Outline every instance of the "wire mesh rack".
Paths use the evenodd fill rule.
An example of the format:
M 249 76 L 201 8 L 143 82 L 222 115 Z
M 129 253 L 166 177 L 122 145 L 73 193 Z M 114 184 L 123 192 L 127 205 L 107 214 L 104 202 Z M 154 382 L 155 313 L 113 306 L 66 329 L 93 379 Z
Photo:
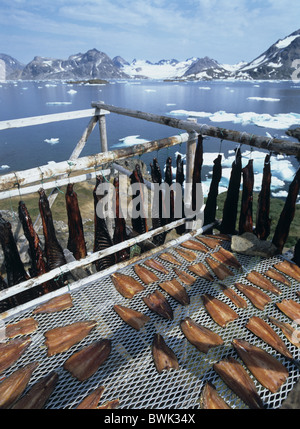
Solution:
M 78 290 L 71 292 L 74 306 L 60 312 L 32 314 L 33 307 L 4 321 L 5 325 L 19 321 L 27 317 L 33 317 L 38 323 L 38 328 L 31 336 L 31 344 L 19 360 L 1 375 L 2 380 L 19 368 L 31 362 L 38 361 L 39 365 L 33 373 L 25 393 L 37 380 L 53 371 L 57 372 L 59 376 L 56 387 L 45 406 L 50 409 L 75 409 L 83 399 L 100 385 L 106 387 L 100 402 L 119 399 L 121 409 L 195 409 L 200 408 L 199 398 L 202 390 L 207 381 L 211 381 L 231 408 L 248 408 L 240 398 L 230 390 L 214 370 L 213 364 L 231 355 L 241 362 L 231 343 L 234 338 L 241 338 L 265 350 L 275 357 L 287 368 L 289 375 L 286 381 L 275 394 L 265 388 L 249 373 L 266 408 L 273 409 L 279 408 L 299 378 L 300 373 L 298 365 L 283 356 L 244 327 L 251 316 L 267 317 L 271 316 L 281 321 L 297 326 L 274 305 L 284 299 L 297 299 L 296 291 L 299 290 L 299 282 L 291 278 L 291 287 L 273 281 L 283 292 L 280 296 L 264 291 L 272 299 L 263 311 L 256 309 L 247 298 L 234 287 L 235 291 L 247 301 L 247 308 L 237 308 L 223 292 L 219 280 L 215 277 L 214 283 L 198 277 L 192 286 L 184 286 L 190 298 L 190 305 L 182 306 L 158 286 L 160 282 L 177 278 L 171 263 L 159 259 L 160 251 L 154 257 L 168 269 L 168 275 L 150 269 L 160 278 L 131 299 L 124 298 L 115 288 L 110 277 L 99 274 L 99 279 Z M 83 382 L 79 381 L 63 368 L 64 362 L 76 351 L 102 338 L 111 339 L 112 349 L 110 356 L 90 378 Z M 44 333 L 51 329 L 84 320 L 95 320 L 98 324 L 85 338 L 65 352 L 48 357 Z M 221 336 L 224 341 L 222 345 L 209 350 L 207 354 L 198 351 L 186 338 L 180 329 L 180 321 L 188 316 Z M 280 255 L 268 259 L 235 254 L 242 266 L 242 271 L 233 270 L 235 274 L 222 281 L 224 285 L 233 286 L 235 282 L 251 283 L 246 280 L 247 273 L 254 269 L 261 273 L 283 259 Z M 160 374 L 156 371 L 151 350 L 154 333 L 159 333 L 178 358 L 179 370 L 164 371 Z M 222 328 L 213 320 L 204 307 L 201 296 L 207 293 L 213 295 L 234 309 L 240 317 Z M 148 308 L 142 298 L 157 289 L 164 294 L 172 308 L 174 316 L 173 320 L 166 320 Z M 144 313 L 152 319 L 144 327 L 137 331 L 125 323 L 113 309 L 113 304 L 120 304 Z M 208 249 L 208 254 L 196 250 L 197 258 L 194 262 L 188 262 L 176 252 L 176 246 L 166 250 L 176 257 L 180 264 L 179 269 L 189 272 L 188 266 L 198 262 L 205 262 L 206 257 L 219 249 Z M 300 351 L 284 337 L 280 329 L 272 325 L 273 330 L 283 339 L 296 362 L 300 357 Z M 134 270 L 132 264 L 120 271 L 140 281 Z M 229 250 L 229 243 L 223 240 L 222 246 Z M 146 260 L 141 256 L 140 265 Z

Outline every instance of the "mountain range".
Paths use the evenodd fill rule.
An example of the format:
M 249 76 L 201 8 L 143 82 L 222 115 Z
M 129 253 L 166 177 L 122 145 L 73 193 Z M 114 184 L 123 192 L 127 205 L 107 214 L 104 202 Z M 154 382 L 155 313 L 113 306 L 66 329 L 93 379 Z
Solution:
M 267 50 L 249 63 L 244 62 L 234 65 L 219 64 L 216 60 L 207 57 L 201 58 L 193 57 L 181 62 L 175 59 L 167 60 L 162 60 L 156 63 L 145 60 L 139 60 L 135 59 L 130 63 L 120 56 L 116 56 L 112 59 L 106 54 L 96 49 L 89 50 L 85 53 L 79 53 L 71 56 L 65 60 L 41 57 L 37 56 L 25 66 L 17 60 L 6 54 L 0 54 L 0 77 L 5 76 L 7 80 L 44 80 L 59 79 L 64 80 L 69 79 L 153 79 L 176 80 L 204 80 L 221 79 L 290 80 L 295 71 L 294 60 L 300 60 L 300 29 L 277 41 Z

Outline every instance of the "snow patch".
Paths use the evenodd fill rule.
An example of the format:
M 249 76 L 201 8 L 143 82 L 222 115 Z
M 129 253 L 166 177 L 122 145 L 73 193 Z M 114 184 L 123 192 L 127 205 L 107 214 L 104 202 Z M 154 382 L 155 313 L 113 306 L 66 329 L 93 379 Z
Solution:
M 293 36 L 289 36 L 284 39 L 280 40 L 275 46 L 279 49 L 283 49 L 289 46 L 296 38 L 300 37 L 300 35 L 295 35 Z

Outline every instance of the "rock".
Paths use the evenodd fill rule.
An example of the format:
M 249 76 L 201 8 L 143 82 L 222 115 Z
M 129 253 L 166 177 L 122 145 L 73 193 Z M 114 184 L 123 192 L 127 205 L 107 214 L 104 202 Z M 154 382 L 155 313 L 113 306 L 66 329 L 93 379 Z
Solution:
M 273 256 L 277 253 L 277 249 L 272 242 L 268 241 L 259 240 L 257 236 L 252 233 L 246 232 L 240 236 L 236 235 L 232 236 L 231 245 L 231 250 L 239 253 L 251 256 L 259 256 L 267 258 Z
M 287 135 L 292 137 L 298 139 L 299 143 L 300 141 L 300 127 L 296 127 L 298 128 L 292 128 L 286 131 L 286 133 Z

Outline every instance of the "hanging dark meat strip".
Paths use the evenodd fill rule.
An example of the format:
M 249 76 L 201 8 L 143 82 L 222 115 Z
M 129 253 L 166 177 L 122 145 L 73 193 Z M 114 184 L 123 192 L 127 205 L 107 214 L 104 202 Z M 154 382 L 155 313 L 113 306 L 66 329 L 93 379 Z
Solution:
M 101 200 L 101 196 L 96 193 L 98 186 L 102 183 L 104 183 L 104 178 L 100 175 L 96 175 L 96 184 L 93 192 L 94 202 L 94 229 L 95 227 L 94 236 L 94 252 L 106 249 L 112 246 L 113 242 L 109 233 L 106 223 L 105 219 L 101 216 L 97 216 L 97 203 Z M 99 271 L 103 270 L 115 264 L 116 262 L 116 257 L 114 253 L 98 260 L 95 263 L 96 270 Z
M 294 219 L 296 202 L 299 192 L 300 184 L 300 168 L 295 175 L 294 179 L 290 185 L 287 197 L 277 225 L 275 231 L 272 242 L 277 248 L 278 252 L 282 253 L 283 248 L 288 236 L 290 228 L 291 223 Z
M 68 184 L 65 196 L 68 219 L 69 234 L 67 247 L 73 254 L 76 260 L 79 260 L 87 256 L 87 252 L 86 245 L 84 237 L 83 225 L 76 192 L 73 189 L 73 184 Z
M 11 224 L 3 218 L 0 213 L 0 239 L 4 255 L 4 261 L 6 270 L 8 287 L 18 284 L 29 279 L 29 276 L 26 272 L 22 260 L 21 260 L 17 246 L 13 236 Z M 30 300 L 37 296 L 33 289 L 29 291 L 23 292 L 17 295 L 16 300 L 17 304 L 21 304 Z
M 46 195 L 44 189 L 40 188 L 39 193 L 40 196 L 39 201 L 39 208 L 42 221 L 44 238 L 45 238 L 45 252 L 47 263 L 47 267 L 49 271 L 59 267 L 67 263 L 61 246 L 57 239 L 53 221 L 52 214 L 47 196 Z M 55 281 L 58 287 L 63 286 L 63 278 L 59 278 Z
M 176 163 L 177 167 L 176 172 L 176 183 L 180 185 L 182 191 L 180 196 L 179 194 L 179 199 L 177 200 L 178 196 L 175 196 L 175 207 L 180 207 L 181 205 L 181 216 L 179 219 L 183 217 L 185 217 L 183 191 L 183 186 L 185 178 L 184 175 L 183 165 L 183 161 L 180 154 L 177 155 Z M 185 224 L 178 226 L 176 229 L 177 234 L 181 235 L 185 232 L 186 228 L 185 229 Z M 176 208 L 175 210 L 175 216 L 176 214 Z
M 16 296 L 15 298 L 14 296 L 0 301 L 0 314 L 16 306 L 17 304 Z M 7 284 L 1 275 L 0 276 L 0 291 L 1 291 L 8 288 Z
M 152 225 L 153 229 L 161 227 L 165 225 L 165 207 L 164 203 L 163 194 L 161 190 L 158 193 L 158 198 L 154 197 L 154 201 L 152 215 Z M 162 176 L 158 161 L 155 157 L 153 160 L 153 164 L 150 164 L 152 181 L 155 184 L 161 185 L 162 181 Z M 158 246 L 162 245 L 165 241 L 166 233 L 164 232 L 153 237 L 153 243 Z
M 243 177 L 243 186 L 241 206 L 241 210 L 239 222 L 239 233 L 240 235 L 246 232 L 253 232 L 253 191 L 254 181 L 253 164 L 253 160 L 249 160 L 247 166 L 242 169 Z
M 47 272 L 47 269 L 45 261 L 43 257 L 43 252 L 39 237 L 34 229 L 32 221 L 27 208 L 24 202 L 20 200 L 18 210 L 19 218 L 23 228 L 24 234 L 28 241 L 29 245 L 29 253 L 31 260 L 31 267 L 29 270 L 31 277 L 39 276 Z M 44 283 L 38 287 L 39 294 L 44 294 L 54 290 L 54 283 L 51 281 L 49 281 Z
M 222 157 L 221 153 L 214 161 L 213 174 L 207 199 L 204 211 L 204 225 L 207 225 L 215 221 L 216 217 L 217 200 L 219 183 L 221 179 L 222 175 L 222 168 L 221 163 Z M 211 228 L 205 232 L 209 234 L 213 232 L 213 228 Z
M 271 219 L 269 218 L 270 202 L 270 195 L 271 175 L 270 156 L 268 153 L 265 158 L 264 165 L 263 173 L 262 184 L 261 190 L 258 197 L 258 207 L 256 221 L 256 228 L 255 232 L 258 238 L 262 240 L 266 240 L 269 236 L 270 232 Z
M 197 194 L 197 184 L 202 182 L 201 181 L 201 175 L 203 160 L 203 139 L 202 135 L 199 135 L 196 149 L 195 153 L 194 164 L 193 174 L 192 185 L 192 210 L 195 211 L 197 207 L 196 208 Z
M 138 183 L 140 184 L 139 190 L 134 194 L 133 199 L 137 198 L 141 201 L 136 204 L 136 209 L 137 213 L 142 213 L 136 217 L 132 217 L 132 226 L 134 230 L 139 234 L 144 234 L 142 233 L 148 232 L 148 229 L 146 213 L 144 213 L 144 207 L 140 207 L 142 202 L 142 206 L 145 198 L 143 191 L 142 186 L 144 182 L 140 167 L 137 163 L 133 172 L 130 177 L 131 185 Z
M 299 268 L 300 266 L 300 240 L 299 238 L 295 246 L 294 251 L 293 259 L 292 259 L 296 264 Z
M 168 157 L 166 161 L 165 177 L 164 181 L 169 185 L 170 189 L 170 203 L 169 208 L 170 206 L 169 213 L 169 217 L 170 218 L 166 219 L 166 223 L 169 223 L 173 221 L 174 219 L 174 192 L 171 188 L 173 182 L 172 173 L 172 158 L 170 157 Z
M 235 161 L 232 164 L 232 168 L 226 199 L 224 204 L 222 221 L 220 227 L 220 232 L 227 234 L 236 234 L 236 225 L 238 204 L 240 187 L 241 181 L 242 167 L 241 152 L 239 147 L 236 151 Z
M 116 177 L 113 183 L 115 188 L 116 196 L 115 200 L 116 204 L 115 211 L 115 226 L 113 239 L 113 243 L 116 244 L 126 241 L 128 239 L 126 231 L 126 225 L 124 217 L 122 215 L 120 204 L 119 183 L 119 179 L 120 178 Z M 123 261 L 129 258 L 129 254 L 130 252 L 128 248 L 126 248 L 116 253 L 117 262 Z

